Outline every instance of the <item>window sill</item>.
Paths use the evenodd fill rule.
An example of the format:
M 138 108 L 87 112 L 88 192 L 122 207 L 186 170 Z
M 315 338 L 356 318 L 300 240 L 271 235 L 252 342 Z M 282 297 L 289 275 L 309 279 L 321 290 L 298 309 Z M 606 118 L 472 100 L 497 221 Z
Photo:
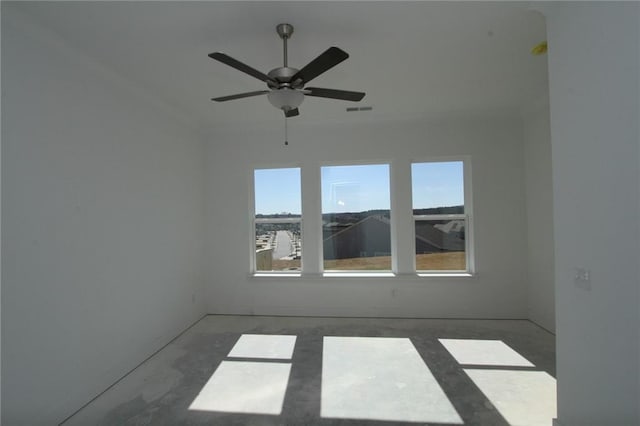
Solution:
M 446 277 L 462 278 L 466 277 L 471 278 L 476 277 L 476 274 L 465 272 L 440 273 L 438 272 L 419 272 L 415 275 L 422 278 L 429 278 L 433 277 L 437 278 Z
M 262 272 L 258 273 L 255 273 L 250 276 L 259 278 L 268 277 L 275 277 L 279 278 L 284 277 L 300 277 L 303 275 L 299 272 L 293 272 L 289 273 L 285 272 Z
M 477 278 L 477 274 L 473 273 L 461 272 L 442 273 L 434 272 L 424 272 L 401 274 L 396 274 L 392 272 L 375 272 L 355 271 L 351 272 L 345 271 L 334 271 L 318 274 L 303 274 L 300 272 L 262 272 L 251 274 L 250 278 L 307 278 L 312 279 L 335 278 L 394 278 L 398 279 L 425 278 Z
M 369 278 L 392 277 L 396 277 L 396 274 L 389 272 L 373 272 L 355 271 L 351 272 L 347 271 L 333 271 L 331 272 L 323 272 L 322 277 L 333 278 L 337 277 L 340 278 L 362 277 Z

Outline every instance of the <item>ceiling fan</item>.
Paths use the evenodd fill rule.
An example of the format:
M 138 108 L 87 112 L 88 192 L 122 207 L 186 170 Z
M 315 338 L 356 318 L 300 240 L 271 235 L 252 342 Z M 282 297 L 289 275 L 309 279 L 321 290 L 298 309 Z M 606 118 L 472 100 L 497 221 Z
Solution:
M 331 47 L 314 59 L 300 70 L 288 66 L 287 41 L 293 33 L 294 29 L 292 25 L 285 23 L 276 26 L 277 33 L 283 41 L 284 63 L 283 67 L 276 68 L 265 74 L 221 52 L 215 52 L 207 55 L 214 59 L 267 83 L 269 90 L 255 91 L 214 98 L 211 100 L 221 102 L 267 94 L 268 99 L 273 106 L 283 110 L 285 117 L 293 117 L 299 115 L 298 108 L 305 96 L 320 97 L 358 102 L 366 95 L 362 92 L 358 92 L 314 87 L 304 87 L 310 81 L 346 59 L 350 56 L 338 47 Z

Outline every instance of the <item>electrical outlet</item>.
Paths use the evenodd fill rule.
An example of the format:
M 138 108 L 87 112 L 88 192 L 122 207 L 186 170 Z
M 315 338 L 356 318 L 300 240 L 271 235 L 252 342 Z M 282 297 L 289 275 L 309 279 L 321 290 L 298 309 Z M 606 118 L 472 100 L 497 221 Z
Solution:
M 575 286 L 584 290 L 591 290 L 591 271 L 587 269 L 583 268 L 575 268 L 574 282 Z

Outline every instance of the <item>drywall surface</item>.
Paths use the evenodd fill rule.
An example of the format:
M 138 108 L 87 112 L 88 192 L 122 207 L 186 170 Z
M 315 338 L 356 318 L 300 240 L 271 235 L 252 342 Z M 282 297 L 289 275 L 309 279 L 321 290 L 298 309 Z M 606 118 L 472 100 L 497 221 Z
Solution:
M 527 257 L 529 318 L 549 331 L 555 331 L 555 304 L 553 214 L 552 168 L 548 94 L 525 108 L 523 116 L 524 132 L 524 153 L 527 230 Z
M 1 260 L 0 262 L 0 331 L 2 328 L 2 309 L 1 311 L 2 301 L 1 297 L 2 289 L 2 275 Z M 0 367 L 0 424 L 1 424 L 2 402 L 2 396 L 1 392 L 2 388 L 2 372 Z M 2 182 L 1 178 L 2 174 L 1 166 L 2 162 L 1 160 L 2 144 L 2 138 L 0 137 L 0 189 Z M 0 366 L 2 365 L 2 338 L 0 332 Z M 1 224 L 2 209 L 1 192 L 1 188 L 0 190 L 0 222 Z M 0 241 L 2 241 L 2 236 L 1 225 L 0 228 Z M 2 13 L 0 7 L 0 21 L 1 23 Z M 0 66 L 0 82 L 2 72 Z M 0 117 L 2 116 L 1 113 L 1 102 L 0 105 Z M 0 246 L 0 260 L 1 258 L 1 243 Z M 1 44 L 1 33 L 0 35 L 0 46 Z M 1 123 L 0 126 L 1 129 Z
M 135 89 L 92 61 L 66 47 L 54 36 L 3 4 L 2 23 L 2 383 L 2 423 L 6 425 L 56 425 L 200 317 L 205 309 L 197 303 L 202 289 L 201 257 L 203 244 L 204 170 L 202 139 L 193 134 L 158 107 L 146 104 Z
M 208 144 L 208 193 L 207 208 L 209 281 L 207 289 L 208 311 L 214 313 L 293 315 L 494 318 L 527 318 L 526 261 L 522 127 L 520 118 L 450 118 L 428 122 L 423 120 L 389 123 L 361 118 L 352 123 L 307 124 L 303 121 L 289 120 L 289 146 L 284 146 L 282 114 L 274 109 L 274 123 L 257 127 L 241 126 L 218 129 Z M 316 275 L 279 278 L 252 277 L 250 273 L 250 256 L 255 243 L 251 224 L 253 168 L 298 166 L 302 168 L 303 263 L 316 267 L 320 261 L 320 165 L 389 162 L 392 170 L 392 205 L 404 207 L 391 212 L 397 231 L 397 243 L 406 257 L 398 262 L 405 272 L 394 277 L 376 278 L 332 278 Z M 473 277 L 420 278 L 406 271 L 411 259 L 412 229 L 410 175 L 410 161 L 469 156 L 472 176 L 475 259 L 477 275 Z
M 568 3 L 549 5 L 544 8 L 548 27 L 551 126 L 554 200 L 558 391 L 558 420 L 564 426 L 605 425 L 635 425 L 640 423 L 638 372 L 640 360 L 638 334 L 640 309 L 638 304 L 640 239 L 638 186 L 639 178 L 639 46 L 640 41 L 638 3 L 602 3 Z M 589 272 L 589 282 L 575 280 L 577 267 Z

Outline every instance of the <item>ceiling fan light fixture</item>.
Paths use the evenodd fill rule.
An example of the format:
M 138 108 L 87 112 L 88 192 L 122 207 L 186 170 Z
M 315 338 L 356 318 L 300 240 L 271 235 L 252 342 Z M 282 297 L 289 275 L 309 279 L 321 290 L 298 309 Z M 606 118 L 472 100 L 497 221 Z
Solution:
M 291 110 L 297 108 L 303 102 L 304 98 L 304 94 L 300 91 L 293 89 L 285 88 L 273 90 L 267 94 L 267 98 L 272 105 L 277 108 L 286 111 Z

